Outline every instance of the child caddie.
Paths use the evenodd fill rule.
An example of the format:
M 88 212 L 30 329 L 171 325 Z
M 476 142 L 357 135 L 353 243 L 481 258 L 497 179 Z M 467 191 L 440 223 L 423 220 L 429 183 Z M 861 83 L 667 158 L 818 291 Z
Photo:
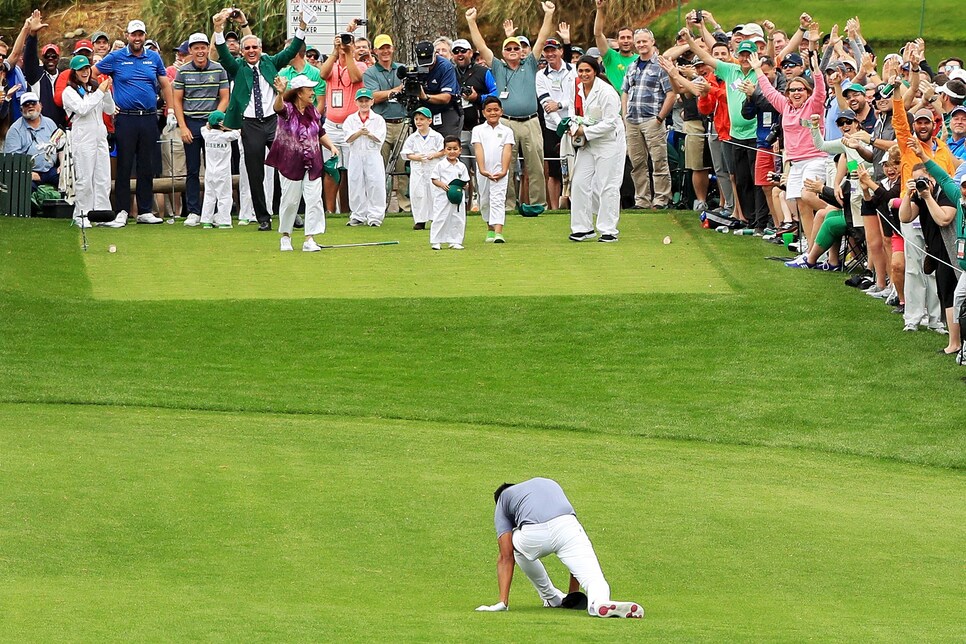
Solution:
M 511 164 L 514 135 L 510 128 L 499 123 L 503 113 L 501 100 L 492 96 L 483 101 L 483 114 L 486 122 L 473 128 L 471 137 L 477 168 L 477 183 L 479 194 L 481 215 L 489 228 L 485 242 L 504 243 L 503 231 L 506 209 L 505 204 L 508 180 L 507 174 Z
M 405 141 L 402 151 L 402 156 L 410 162 L 410 180 L 409 187 L 412 213 L 414 221 L 413 230 L 424 230 L 427 222 L 432 218 L 436 192 L 430 176 L 438 161 L 443 155 L 443 136 L 430 128 L 432 113 L 427 107 L 420 107 L 415 110 L 413 118 L 416 129 Z
M 357 91 L 355 99 L 358 111 L 348 116 L 343 124 L 343 132 L 349 151 L 348 160 L 349 204 L 351 212 L 348 226 L 368 225 L 376 227 L 382 224 L 387 209 L 386 176 L 381 151 L 387 132 L 387 127 L 384 118 L 371 110 L 373 96 L 371 90 L 363 88 Z
M 206 228 L 216 227 L 222 229 L 231 229 L 232 189 L 231 157 L 232 153 L 231 142 L 240 139 L 240 130 L 231 130 L 224 127 L 225 113 L 218 109 L 209 114 L 207 126 L 201 130 L 205 145 L 205 187 L 201 218 L 202 226 Z
M 465 203 L 463 189 L 469 181 L 469 173 L 466 167 L 459 159 L 462 149 L 460 138 L 456 136 L 447 136 L 444 141 L 444 159 L 435 163 L 431 175 L 435 196 L 434 214 L 430 234 L 430 242 L 433 250 L 440 250 L 443 244 L 448 244 L 451 249 L 460 250 L 464 248 L 462 244 L 465 231 Z

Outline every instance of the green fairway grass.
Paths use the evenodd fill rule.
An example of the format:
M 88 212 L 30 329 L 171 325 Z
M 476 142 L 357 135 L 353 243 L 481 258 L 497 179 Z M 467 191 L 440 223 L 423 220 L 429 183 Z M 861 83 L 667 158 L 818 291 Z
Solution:
M 129 300 L 158 299 L 259 299 L 427 297 L 641 293 L 683 292 L 712 293 L 730 290 L 707 260 L 696 253 L 693 237 L 670 218 L 625 217 L 621 223 L 625 241 L 617 244 L 570 243 L 569 217 L 559 215 L 528 219 L 516 217 L 506 229 L 507 244 L 484 244 L 485 229 L 477 216 L 469 219 L 465 251 L 431 251 L 427 231 L 413 231 L 411 218 L 389 217 L 381 228 L 346 228 L 342 219 L 330 219 L 328 232 L 319 239 L 324 245 L 399 240 L 397 246 L 326 249 L 317 253 L 300 253 L 301 234 L 294 237 L 296 252 L 279 253 L 277 234 L 257 233 L 254 227 L 230 231 L 191 229 L 181 226 L 129 227 L 125 229 L 96 229 L 91 232 L 92 247 L 84 256 L 95 298 Z M 668 234 L 678 243 L 661 243 Z M 117 253 L 106 252 L 110 244 L 116 245 Z
M 508 220 L 508 244 L 498 249 L 469 234 L 467 251 L 433 253 L 405 218 L 391 218 L 379 231 L 332 226 L 324 243 L 359 241 L 354 237 L 400 238 L 400 246 L 279 254 L 276 234 L 141 226 L 91 232 L 91 251 L 81 251 L 79 231 L 57 221 L 0 220 L 0 640 L 196 639 L 466 641 L 661 639 L 685 641 L 825 640 L 963 640 L 966 443 L 963 368 L 934 353 L 946 340 L 932 332 L 902 333 L 902 321 L 880 302 L 842 285 L 843 275 L 789 269 L 764 257 L 782 252 L 761 240 L 703 231 L 692 212 L 623 216 L 619 245 L 566 243 L 566 216 Z M 476 615 L 473 607 L 496 601 L 492 492 L 498 483 L 540 475 L 561 480 L 594 542 L 616 598 L 640 600 L 649 612 L 644 622 L 598 621 L 544 608 L 518 571 L 509 614 Z M 501 292 L 485 290 L 487 269 L 499 276 Z
M 444 423 L 320 419 L 305 417 L 42 405 L 1 405 L 0 422 L 8 428 L 0 481 L 2 632 L 7 640 L 196 639 L 500 640 L 774 639 L 953 640 L 962 634 L 962 556 L 966 482 L 961 474 L 797 451 L 754 449 L 551 432 L 537 433 Z M 598 552 L 614 596 L 643 602 L 649 614 L 644 621 L 595 621 L 580 613 L 545 609 L 524 576 L 517 571 L 508 614 L 475 614 L 474 606 L 496 601 L 492 490 L 499 483 L 537 474 L 563 479 Z M 555 561 L 550 573 L 562 586 L 566 573 Z

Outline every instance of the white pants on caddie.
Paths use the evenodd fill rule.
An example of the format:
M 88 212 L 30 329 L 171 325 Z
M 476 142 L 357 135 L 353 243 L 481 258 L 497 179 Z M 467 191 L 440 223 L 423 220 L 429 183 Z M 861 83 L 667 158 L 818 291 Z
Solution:
M 349 203 L 352 219 L 370 224 L 381 225 L 385 217 L 387 206 L 386 177 L 380 149 L 362 151 L 354 150 L 347 167 L 348 181 Z
M 279 224 L 279 232 L 291 234 L 300 200 L 303 196 L 306 206 L 306 210 L 304 222 L 304 231 L 305 237 L 325 233 L 325 215 L 322 200 L 322 177 L 311 181 L 306 174 L 301 181 L 292 181 L 279 173 L 281 190 Z
M 508 174 L 498 181 L 494 181 L 477 173 L 476 178 L 478 190 L 480 211 L 484 222 L 489 226 L 505 224 L 506 212 L 506 195 L 508 187 Z
M 213 223 L 217 225 L 231 225 L 231 212 L 233 203 L 232 192 L 231 153 L 230 145 L 226 143 L 228 149 L 217 149 L 205 148 L 205 185 L 201 216 L 201 223 Z
M 106 139 L 98 132 L 88 132 L 79 124 L 70 132 L 71 140 L 71 151 L 74 167 L 74 218 L 86 217 L 91 210 L 111 211 L 112 207 L 110 199 L 111 185 L 110 155 Z
M 936 288 L 935 273 L 927 276 L 922 269 L 925 256 L 925 239 L 921 229 L 916 227 L 911 223 L 901 223 L 901 231 L 904 241 L 905 267 L 904 291 L 905 302 L 904 323 L 918 325 L 923 324 L 933 327 L 939 326 L 945 318 L 941 308 Z
M 592 142 L 577 150 L 574 166 L 571 172 L 571 229 L 573 233 L 589 232 L 594 230 L 594 211 L 596 202 L 597 218 L 597 230 L 602 235 L 617 235 L 620 209 L 620 189 L 623 178 L 625 147 L 618 142 L 595 146 Z
M 434 192 L 439 192 L 440 189 L 432 184 L 429 170 L 424 171 L 413 169 L 409 179 L 410 203 L 414 223 L 425 223 L 434 218 L 435 197 Z
M 529 524 L 513 531 L 512 539 L 516 563 L 529 579 L 543 600 L 548 601 L 559 599 L 566 595 L 553 585 L 540 559 L 550 554 L 555 554 L 585 590 L 588 597 L 588 612 L 594 616 L 593 608 L 598 604 L 610 601 L 610 589 L 604 577 L 592 545 L 583 528 L 574 515 L 564 515 L 540 524 Z

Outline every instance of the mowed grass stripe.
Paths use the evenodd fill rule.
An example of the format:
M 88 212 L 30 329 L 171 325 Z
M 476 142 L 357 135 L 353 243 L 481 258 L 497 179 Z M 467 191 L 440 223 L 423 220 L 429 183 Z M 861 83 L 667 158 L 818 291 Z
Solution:
M 130 226 L 123 230 L 97 229 L 91 233 L 92 249 L 83 255 L 95 298 L 118 300 L 239 299 L 497 297 L 642 293 L 729 293 L 731 289 L 679 221 L 668 214 L 624 215 L 619 244 L 569 242 L 569 216 L 547 215 L 536 218 L 510 217 L 506 229 L 507 245 L 484 244 L 485 229 L 477 216 L 468 218 L 465 251 L 431 251 L 428 231 L 412 231 L 409 217 L 391 217 L 379 228 L 346 228 L 342 218 L 329 218 L 328 231 L 317 239 L 322 245 L 399 240 L 398 246 L 328 249 L 315 253 L 301 253 L 301 231 L 294 234 L 295 253 L 280 253 L 277 233 L 259 233 L 252 227 L 227 231 L 187 229 L 182 226 Z M 115 244 L 118 253 L 109 254 L 106 247 Z M 662 244 L 667 235 L 673 243 Z
M 168 639 L 515 640 L 519 639 L 620 640 L 953 640 L 961 636 L 963 527 L 966 523 L 966 480 L 961 473 L 798 451 L 659 442 L 629 437 L 587 436 L 393 421 L 30 405 L 0 405 L 0 424 L 6 428 L 0 483 L 0 633 L 2 639 Z M 644 622 L 600 622 L 581 615 L 545 609 L 518 571 L 508 614 L 474 615 L 472 608 L 495 597 L 492 490 L 498 482 L 549 474 L 562 481 L 594 543 L 615 597 L 635 598 L 649 609 Z M 551 560 L 551 576 L 563 585 L 563 567 Z

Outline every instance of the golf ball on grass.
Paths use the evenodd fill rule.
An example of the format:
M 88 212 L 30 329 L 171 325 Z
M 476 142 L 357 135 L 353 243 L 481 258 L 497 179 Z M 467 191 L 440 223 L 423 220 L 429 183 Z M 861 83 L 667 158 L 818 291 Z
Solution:
M 114 244 L 110 244 L 108 249 L 109 253 L 116 253 L 117 249 L 115 245 Z

